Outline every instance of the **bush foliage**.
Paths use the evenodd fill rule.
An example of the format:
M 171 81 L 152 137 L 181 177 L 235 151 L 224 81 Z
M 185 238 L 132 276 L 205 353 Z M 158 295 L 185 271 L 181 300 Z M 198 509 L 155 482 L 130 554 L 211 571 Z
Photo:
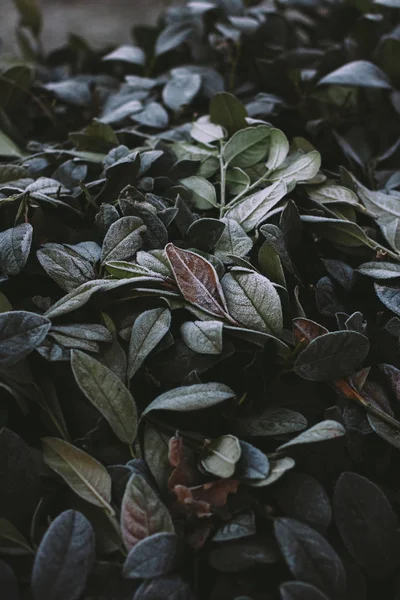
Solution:
M 71 34 L 67 45 L 48 56 L 39 41 L 43 18 L 33 0 L 15 0 L 21 16 L 17 31 L 20 57 L 0 56 L 0 450 L 0 576 L 5 600 L 246 600 L 399 600 L 400 316 L 400 4 L 398 0 L 190 1 L 167 10 L 156 27 L 133 27 L 133 44 L 94 52 L 83 39 Z

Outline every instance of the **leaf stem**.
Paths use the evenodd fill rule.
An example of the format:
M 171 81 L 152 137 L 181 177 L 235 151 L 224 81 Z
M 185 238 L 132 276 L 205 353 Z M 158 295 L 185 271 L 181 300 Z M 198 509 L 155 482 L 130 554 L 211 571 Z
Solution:
M 262 183 L 267 180 L 267 179 L 271 172 L 271 170 L 268 170 L 264 175 L 257 180 L 247 188 L 235 196 L 229 204 L 229 207 L 233 206 L 233 205 L 245 195 L 249 192 L 256 188 Z

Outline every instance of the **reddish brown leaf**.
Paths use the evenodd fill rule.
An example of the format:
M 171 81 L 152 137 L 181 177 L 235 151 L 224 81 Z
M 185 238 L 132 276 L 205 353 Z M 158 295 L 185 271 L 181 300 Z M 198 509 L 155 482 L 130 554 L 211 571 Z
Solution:
M 200 475 L 196 467 L 194 458 L 191 454 L 191 450 L 185 447 L 184 448 L 183 439 L 178 437 L 171 437 L 169 444 L 169 461 L 172 467 L 175 467 L 168 480 L 168 489 L 173 490 L 176 485 L 182 485 L 188 487 L 192 487 L 199 483 L 199 479 Z
M 208 502 L 213 508 L 220 508 L 226 505 L 228 496 L 231 493 L 236 493 L 239 486 L 239 481 L 232 479 L 219 479 L 221 480 L 214 481 L 192 489 L 193 495 L 196 500 Z
M 189 515 L 195 516 L 199 518 L 208 517 L 212 515 L 211 510 L 211 505 L 204 501 L 197 501 L 193 496 L 192 489 L 186 487 L 182 485 L 177 485 L 173 490 L 177 498 L 178 508 L 180 507 L 184 509 L 183 512 Z
M 130 479 L 126 487 L 121 509 L 121 532 L 126 548 L 129 550 L 141 540 L 155 533 L 166 532 L 174 532 L 174 528 L 169 512 L 153 489 L 141 475 L 134 473 Z
M 293 330 L 294 336 L 296 343 L 303 343 L 308 344 L 314 339 L 329 332 L 326 328 L 311 320 L 304 318 L 295 318 L 293 321 Z
M 178 286 L 184 298 L 190 303 L 207 312 L 220 318 L 229 318 L 226 304 L 217 273 L 211 263 L 199 255 L 192 252 L 178 248 L 171 243 L 166 246 L 165 250 Z

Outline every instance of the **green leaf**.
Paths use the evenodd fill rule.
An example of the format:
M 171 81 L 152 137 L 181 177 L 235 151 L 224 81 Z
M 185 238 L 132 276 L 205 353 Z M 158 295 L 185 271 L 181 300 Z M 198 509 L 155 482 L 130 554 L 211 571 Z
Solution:
M 269 170 L 274 170 L 279 168 L 285 160 L 288 154 L 289 150 L 289 143 L 286 137 L 282 131 L 278 129 L 270 129 L 270 141 L 268 158 L 266 164 L 266 168 Z
M 0 157 L 20 158 L 24 155 L 22 152 L 14 142 L 4 133 L 0 131 Z
M 72 291 L 82 284 L 91 280 L 96 279 L 96 272 L 93 261 L 82 255 L 75 248 L 64 245 L 52 243 L 53 244 L 47 244 L 37 251 L 37 257 L 41 265 L 46 272 L 60 287 L 68 292 Z
M 161 307 L 156 309 L 148 310 L 139 315 L 133 324 L 129 346 L 128 369 L 128 379 L 132 378 L 140 368 L 144 361 L 150 353 L 164 337 L 170 328 L 171 322 L 171 314 L 169 310 Z
M 360 273 L 365 276 L 371 277 L 375 279 L 391 279 L 395 278 L 400 277 L 400 264 L 395 263 L 383 262 L 368 262 L 360 265 L 357 270 Z
M 141 66 L 145 64 L 146 57 L 144 51 L 140 47 L 131 45 L 122 45 L 110 53 L 103 57 L 102 61 L 118 61 Z
M 270 134 L 271 128 L 264 125 L 260 125 L 256 127 L 250 127 L 241 130 L 234 134 L 224 147 L 223 152 L 223 156 L 226 163 L 233 167 L 247 168 L 256 164 L 262 160 L 266 155 L 268 151 L 268 141 Z
M 42 343 L 49 331 L 52 323 L 46 318 L 37 314 L 24 311 L 9 311 L 0 314 L 0 366 L 5 367 L 14 364 L 29 354 L 38 346 Z
M 336 524 L 344 544 L 357 563 L 372 577 L 379 578 L 387 576 L 398 564 L 397 554 L 399 549 L 398 528 L 398 519 L 388 499 L 378 486 L 364 477 L 356 473 L 343 472 L 336 485 L 334 495 L 334 511 Z
M 346 432 L 343 426 L 336 421 L 330 420 L 325 420 L 315 425 L 288 442 L 285 443 L 278 447 L 278 451 L 304 444 L 317 443 L 333 439 L 344 436 Z
M 249 485 L 256 488 L 261 487 L 266 487 L 278 481 L 281 477 L 295 466 L 295 461 L 290 457 L 278 457 L 270 460 L 270 472 L 268 476 L 264 479 L 249 481 L 248 484 Z
M 225 213 L 225 217 L 237 221 L 246 232 L 253 230 L 266 220 L 270 212 L 280 201 L 287 194 L 287 188 L 284 181 L 277 181 L 277 182 L 251 195 L 241 199 L 233 204 L 229 205 Z
M 314 178 L 317 174 L 321 166 L 321 157 L 318 151 L 312 151 L 308 153 L 294 158 L 289 156 L 286 166 L 285 162 L 279 169 L 273 171 L 269 178 L 271 181 L 283 180 L 288 184 L 291 182 L 302 183 Z
M 8 275 L 17 275 L 24 267 L 27 261 L 31 248 L 33 233 L 33 227 L 28 223 L 24 223 L 15 227 L 5 230 L 0 233 L 0 273 Z
M 14 0 L 15 5 L 19 12 L 21 21 L 21 25 L 29 28 L 33 33 L 37 38 L 41 32 L 42 26 L 42 16 L 40 8 L 36 1 L 37 0 Z
M 105 467 L 88 454 L 69 443 L 63 440 L 50 437 L 42 438 L 43 450 L 43 457 L 46 464 L 63 478 L 70 488 L 79 496 L 90 503 L 107 510 L 109 514 L 113 514 L 113 510 L 110 505 L 111 499 L 111 479 Z
M 82 594 L 86 586 L 88 577 L 95 560 L 95 535 L 91 524 L 84 515 L 77 511 L 67 510 L 57 517 L 52 523 L 42 539 L 35 557 L 32 574 L 32 592 L 35 600 L 77 600 Z
M 325 76 L 318 82 L 318 85 L 330 85 L 353 86 L 376 88 L 387 89 L 391 89 L 391 85 L 385 73 L 379 68 L 371 62 L 363 60 L 357 60 L 346 64 Z
M 128 481 L 123 498 L 121 509 L 121 532 L 126 547 L 128 551 L 142 540 L 156 533 L 165 532 L 175 533 L 174 527 L 169 513 L 167 509 L 161 501 L 158 495 L 149 484 L 141 475 L 134 473 Z
M 364 232 L 359 225 L 353 222 L 340 219 L 336 219 L 327 217 L 322 217 L 306 215 L 302 215 L 301 220 L 306 223 L 310 223 L 315 232 L 334 243 L 348 247 L 371 246 L 371 241 Z
M 163 89 L 162 96 L 165 105 L 173 111 L 177 111 L 186 105 L 190 104 L 201 89 L 202 82 L 201 75 L 194 73 L 196 74 L 176 75 L 171 78 Z
M 209 473 L 217 477 L 224 478 L 228 478 L 232 476 L 235 471 L 236 464 L 239 460 L 241 456 L 241 447 L 239 441 L 235 436 L 229 435 L 225 435 L 211 441 L 207 448 L 207 452 L 201 461 L 203 468 Z
M 307 583 L 295 581 L 290 581 L 285 583 L 280 586 L 281 600 L 330 600 L 326 595 L 313 585 Z
M 237 430 L 240 435 L 247 436 L 278 436 L 299 431 L 307 427 L 307 419 L 299 413 L 293 410 L 285 408 L 268 408 L 260 414 L 238 420 Z
M 181 182 L 191 193 L 191 201 L 197 210 L 209 210 L 218 206 L 216 192 L 213 185 L 203 177 L 192 176 L 181 180 Z
M 72 133 L 69 134 L 69 139 L 82 150 L 98 153 L 103 152 L 107 153 L 113 148 L 119 145 L 118 139 L 114 131 L 111 126 L 96 119 L 95 119 L 81 131 Z
M 145 226 L 140 218 L 132 216 L 125 216 L 112 224 L 107 233 L 103 243 L 101 259 L 102 264 L 112 261 L 123 260 L 128 260 L 134 257 L 142 242 L 141 234 L 145 231 Z
M 376 283 L 374 285 L 375 291 L 380 301 L 390 310 L 396 315 L 400 316 L 400 285 L 384 285 Z
M 214 249 L 215 256 L 227 264 L 233 264 L 232 255 L 241 258 L 247 255 L 251 251 L 253 244 L 252 240 L 246 233 L 241 225 L 235 220 L 226 217 L 220 220 L 225 224 L 225 228 L 221 236 Z
M 247 127 L 246 116 L 247 118 L 247 112 L 244 106 L 236 97 L 229 93 L 221 92 L 213 97 L 210 104 L 210 117 L 212 122 L 225 128 L 230 136 L 236 132 Z
M 123 442 L 132 445 L 137 433 L 137 409 L 132 395 L 119 378 L 108 368 L 87 354 L 79 350 L 72 350 L 71 365 L 76 382 L 89 401 L 95 406 L 108 422 L 117 437 Z
M 265 277 L 255 272 L 242 268 L 234 267 L 229 273 L 224 276 L 221 282 L 230 315 L 245 327 L 266 333 L 273 333 L 278 334 L 282 331 L 283 322 L 282 309 L 280 299 L 278 293 L 270 281 Z
M 228 192 L 233 195 L 241 194 L 246 192 L 250 185 L 251 181 L 249 175 L 244 171 L 237 167 L 227 169 L 226 176 L 226 184 Z
M 14 555 L 27 554 L 31 554 L 33 551 L 27 540 L 11 522 L 4 518 L 0 518 L 0 554 Z
M 166 392 L 160 395 L 148 405 L 141 415 L 144 416 L 154 410 L 161 410 L 180 411 L 184 412 L 209 408 L 226 400 L 233 398 L 235 394 L 229 387 L 221 383 L 205 383 L 203 384 L 197 384 L 189 386 L 182 386 Z
M 346 572 L 339 557 L 323 536 L 307 525 L 290 518 L 279 518 L 274 521 L 274 530 L 277 541 L 286 563 L 292 573 L 295 577 L 313 585 L 339 600 L 345 594 L 346 584 Z
M 222 339 L 223 325 L 221 321 L 188 321 L 181 326 L 180 332 L 183 340 L 189 348 L 195 352 L 202 354 L 209 354 L 216 355 L 221 354 L 223 347 L 223 337 Z
M 150 579 L 164 575 L 177 568 L 182 552 L 182 544 L 180 539 L 173 533 L 156 533 L 142 540 L 131 549 L 123 567 L 123 577 L 130 579 Z
M 363 362 L 368 355 L 370 346 L 368 339 L 363 335 L 354 331 L 339 331 L 325 334 L 314 339 L 309 344 L 299 355 L 294 366 L 294 370 L 299 376 L 312 381 L 326 381 L 330 382 L 353 374 Z
M 208 145 L 218 140 L 222 140 L 224 137 L 224 132 L 222 128 L 218 125 L 211 123 L 208 116 L 203 116 L 194 122 L 193 126 L 190 132 L 191 137 L 197 141 L 203 144 Z M 200 152 L 205 150 L 196 147 L 196 152 Z
M 345 187 L 329 183 L 325 183 L 318 186 L 308 186 L 305 188 L 309 197 L 316 202 L 323 205 L 338 204 L 342 203 L 357 207 L 358 208 L 362 208 L 358 199 L 355 193 L 349 189 Z
M 176 48 L 183 44 L 186 40 L 193 32 L 193 25 L 189 22 L 184 21 L 182 22 L 177 22 L 173 23 L 164 29 L 157 38 L 155 48 L 155 55 L 159 56 Z

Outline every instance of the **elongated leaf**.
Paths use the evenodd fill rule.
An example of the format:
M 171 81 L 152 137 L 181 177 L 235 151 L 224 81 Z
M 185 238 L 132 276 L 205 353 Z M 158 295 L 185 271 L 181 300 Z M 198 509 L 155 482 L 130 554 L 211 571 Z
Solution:
M 374 88 L 390 89 L 391 85 L 385 73 L 371 62 L 363 60 L 358 60 L 346 64 L 325 76 L 319 81 L 319 85 L 325 84 L 332 85 L 369 87 Z
M 63 440 L 55 438 L 48 437 L 42 439 L 43 449 L 43 458 L 47 465 L 62 477 L 72 490 L 85 500 L 92 504 L 107 509 L 112 515 L 113 511 L 109 504 L 111 500 L 111 479 L 106 469 L 102 465 L 89 455 L 71 444 Z
M 171 312 L 167 309 L 160 308 L 149 310 L 142 313 L 135 321 L 132 329 L 129 348 L 128 367 L 128 377 L 131 379 L 143 363 L 146 358 L 163 338 L 169 330 L 171 322 Z
M 225 224 L 225 228 L 221 236 L 214 249 L 215 256 L 224 262 L 230 264 L 232 263 L 232 255 L 239 257 L 244 257 L 249 253 L 253 245 L 252 241 L 237 221 L 229 218 L 224 218 L 220 220 Z
M 33 553 L 33 551 L 26 539 L 11 522 L 4 518 L 0 518 L 0 554 L 16 555 Z
M 353 247 L 358 247 L 363 245 L 370 246 L 371 242 L 361 227 L 354 222 L 338 219 L 323 217 L 304 215 L 301 218 L 304 223 L 309 223 L 318 234 L 334 243 L 344 246 Z
M 265 277 L 248 269 L 234 268 L 222 278 L 222 286 L 225 296 L 229 312 L 233 318 L 246 327 L 263 332 L 279 334 L 282 328 L 282 311 L 280 299 L 278 294 L 271 282 Z
M 285 583 L 280 586 L 281 600 L 330 600 L 326 595 L 313 585 L 307 583 L 301 582 L 290 582 Z
M 376 283 L 374 285 L 376 293 L 380 301 L 390 310 L 396 315 L 400 316 L 400 285 L 384 285 Z
M 188 321 L 182 325 L 180 330 L 182 338 L 188 347 L 195 352 L 202 354 L 219 354 L 222 352 L 223 344 L 222 334 L 223 330 L 223 324 L 219 321 Z
M 132 259 L 141 244 L 141 234 L 145 229 L 142 220 L 137 217 L 130 216 L 126 216 L 113 223 L 109 229 L 104 240 L 101 259 L 103 264 L 106 262 L 118 260 L 127 260 Z
M 331 546 L 322 536 L 309 526 L 289 518 L 280 518 L 274 521 L 274 530 L 278 544 L 288 566 L 295 577 L 313 585 L 335 598 L 342 599 L 346 586 L 346 574 L 342 563 L 339 557 Z
M 17 275 L 24 267 L 28 258 L 32 242 L 33 228 L 29 223 L 25 223 L 4 231 L 0 233 L 0 273 L 7 275 Z
M 400 265 L 396 263 L 382 262 L 368 262 L 359 266 L 357 270 L 359 272 L 363 275 L 377 279 L 391 279 L 395 278 L 400 277 Z
M 324 205 L 337 204 L 343 203 L 362 208 L 355 193 L 349 189 L 338 185 L 327 183 L 325 183 L 319 186 L 307 186 L 306 191 L 309 197 L 316 202 Z
M 179 387 L 164 393 L 157 397 L 143 412 L 142 416 L 154 410 L 189 411 L 197 410 L 207 408 L 234 397 L 235 393 L 226 385 L 219 383 L 205 383 Z
M 345 472 L 340 477 L 336 485 L 334 497 L 334 512 L 336 524 L 347 549 L 360 566 L 371 576 L 378 577 L 383 577 L 399 564 L 398 554 L 400 546 L 400 538 L 398 532 L 398 520 L 386 496 L 375 484 L 357 473 Z
M 141 475 L 134 473 L 127 483 L 122 503 L 121 512 L 121 531 L 126 548 L 129 550 L 133 547 L 141 540 L 156 533 L 165 532 L 174 532 L 174 527 L 169 513 L 167 509 L 162 503 L 159 497 L 153 489 Z
M 122 45 L 110 53 L 104 56 L 102 60 L 107 61 L 119 61 L 137 65 L 145 65 L 145 55 L 143 51 L 140 47 L 129 45 Z
M 236 167 L 245 168 L 250 167 L 261 161 L 266 156 L 268 149 L 268 141 L 270 134 L 270 128 L 264 125 L 260 125 L 254 128 L 250 127 L 241 130 L 234 134 L 225 146 L 223 152 L 225 161 L 232 167 Z
M 132 444 L 136 436 L 137 430 L 137 409 L 133 398 L 130 392 L 124 385 L 118 376 L 100 362 L 79 350 L 72 350 L 71 366 L 77 384 L 88 399 L 101 413 L 108 422 L 116 435 L 123 442 Z
M 159 577 L 150 580 L 146 580 L 140 585 L 135 594 L 133 600 L 153 600 L 156 598 L 172 600 L 196 600 L 195 597 L 187 583 L 182 580 L 179 576 L 175 575 L 169 575 L 171 576 Z
M 255 520 L 253 512 L 245 512 L 236 516 L 227 523 L 222 525 L 214 536 L 213 539 L 214 542 L 224 542 L 254 535 L 256 532 Z
M 46 272 L 60 287 L 68 292 L 72 291 L 80 285 L 96 278 L 96 273 L 93 262 L 81 255 L 71 247 L 67 247 L 60 244 L 47 244 L 37 251 L 37 257 L 41 265 Z
M 270 129 L 270 144 L 268 158 L 266 164 L 267 170 L 274 170 L 279 168 L 282 164 L 286 158 L 289 151 L 289 143 L 286 137 L 283 132 L 278 129 Z
M 294 366 L 295 371 L 299 376 L 312 381 L 332 381 L 353 374 L 365 359 L 369 351 L 369 343 L 368 338 L 354 331 L 340 331 L 325 334 L 313 339 L 305 349 L 300 354 Z
M 297 519 L 309 525 L 321 533 L 326 531 L 331 521 L 332 515 L 332 511 L 330 501 L 327 493 L 323 486 L 314 478 L 306 474 L 295 472 L 289 472 L 285 478 L 284 483 L 277 485 L 275 495 L 277 501 L 286 516 Z
M 41 542 L 36 555 L 32 575 L 32 589 L 35 600 L 78 600 L 85 588 L 87 579 L 95 559 L 95 540 L 93 528 L 88 520 L 79 512 L 72 510 L 68 510 L 59 515 L 52 523 Z
M 227 130 L 229 135 L 231 135 L 238 131 L 247 127 L 246 116 L 247 116 L 247 112 L 243 104 L 231 94 L 225 92 L 221 92 L 213 97 L 210 104 L 210 117 L 212 122 L 221 126 Z
M 145 579 L 150 579 L 164 575 L 175 569 L 181 554 L 182 548 L 179 538 L 173 533 L 156 533 L 142 540 L 131 549 L 123 567 L 123 574 L 125 578 L 134 579 L 138 578 Z
M 248 484 L 252 487 L 265 487 L 271 485 L 277 481 L 295 466 L 295 461 L 290 457 L 280 457 L 270 461 L 270 473 L 266 478 L 257 480 L 249 481 Z
M 180 22 L 173 23 L 164 29 L 157 38 L 155 49 L 156 56 L 158 56 L 174 49 L 181 45 L 193 32 L 192 23 Z
M 272 173 L 269 178 L 270 180 L 275 181 L 282 179 L 288 184 L 292 181 L 299 183 L 305 182 L 316 176 L 321 166 L 321 155 L 316 151 L 312 151 L 289 162 L 287 166 L 283 165 Z
M 4 132 L 0 131 L 0 156 L 4 157 L 17 158 L 21 158 L 23 155 L 22 151 L 19 148 Z
M 260 414 L 257 414 L 251 417 L 239 419 L 238 424 L 238 431 L 240 435 L 253 436 L 276 436 L 299 431 L 307 427 L 307 419 L 299 413 L 290 409 L 282 408 L 268 408 Z
M 237 221 L 247 233 L 265 221 L 271 211 L 287 193 L 287 188 L 284 181 L 278 181 L 270 186 L 269 186 L 260 191 L 241 199 L 228 207 L 224 217 Z
M 304 444 L 315 443 L 335 439 L 344 436 L 346 432 L 343 426 L 336 421 L 330 420 L 325 420 L 315 425 L 288 442 L 285 443 L 278 448 L 279 451 L 291 447 Z
M 179 249 L 172 244 L 168 244 L 166 248 L 166 253 L 177 284 L 183 296 L 187 301 L 203 310 L 221 318 L 226 317 L 225 301 L 222 289 L 216 272 L 213 266 L 207 260 L 192 252 Z
M 40 315 L 24 311 L 12 311 L 0 313 L 0 366 L 4 367 L 15 363 L 31 353 L 43 341 L 50 329 L 51 323 L 48 319 Z

